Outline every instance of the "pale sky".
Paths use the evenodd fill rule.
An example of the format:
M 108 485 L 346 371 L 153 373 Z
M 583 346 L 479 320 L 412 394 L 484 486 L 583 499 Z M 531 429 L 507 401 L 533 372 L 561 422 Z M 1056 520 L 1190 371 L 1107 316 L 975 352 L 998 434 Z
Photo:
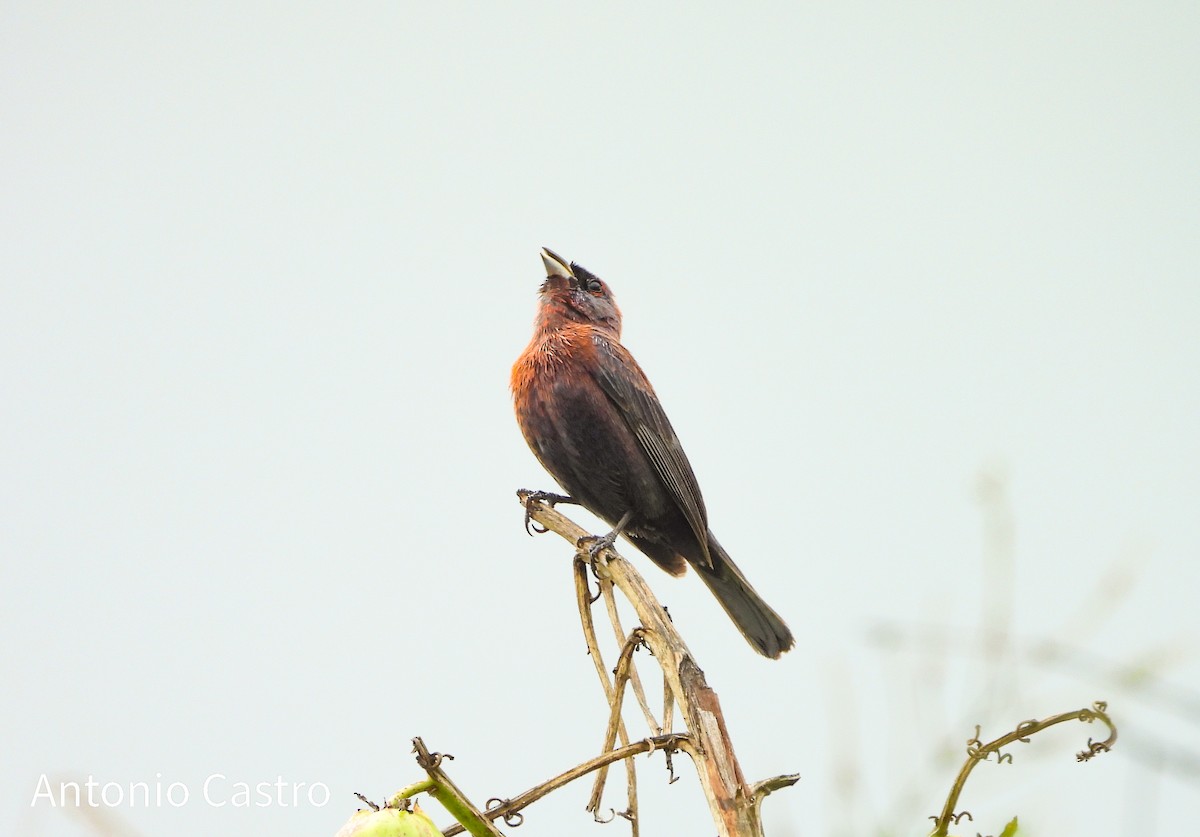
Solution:
M 961 833 L 995 833 L 1016 813 L 1034 834 L 1187 834 L 1200 807 L 1200 528 L 1200 96 L 1200 7 L 1188 3 L 624 4 L 180 4 L 9 2 L 0 7 L 0 614 L 0 835 L 95 835 L 75 814 L 31 803 L 39 778 L 184 784 L 189 803 L 106 810 L 145 837 L 272 833 L 332 835 L 366 795 L 378 799 L 419 778 L 408 738 L 455 755 L 450 774 L 475 801 L 512 796 L 598 752 L 607 713 L 577 626 L 567 545 L 553 536 L 525 537 L 514 489 L 555 486 L 526 448 L 510 411 L 507 374 L 529 336 L 546 245 L 609 282 L 625 314 L 625 342 L 651 377 L 696 470 L 718 538 L 799 637 L 783 661 L 762 661 L 744 644 L 696 578 L 670 579 L 628 546 L 718 692 L 747 777 L 799 772 L 803 781 L 764 803 L 769 836 L 927 833 L 978 722 L 994 738 L 1020 722 L 1106 700 L 1122 731 L 1117 750 L 1082 766 L 1072 757 L 1097 730 L 1072 724 L 1022 745 L 1012 766 L 981 765 L 962 799 L 975 818 Z M 642 835 L 710 834 L 713 827 L 685 757 L 671 787 L 659 756 L 640 760 Z M 200 788 L 215 773 L 233 782 L 325 783 L 328 804 L 239 808 L 206 804 Z M 518 835 L 628 834 L 626 825 L 591 826 L 584 781 L 529 809 Z M 1015 534 L 1011 563 L 987 558 L 981 474 L 1002 483 Z M 988 613 L 1026 651 L 1052 639 L 1074 649 L 1068 659 L 980 658 L 977 632 Z M 624 805 L 617 771 L 605 805 Z

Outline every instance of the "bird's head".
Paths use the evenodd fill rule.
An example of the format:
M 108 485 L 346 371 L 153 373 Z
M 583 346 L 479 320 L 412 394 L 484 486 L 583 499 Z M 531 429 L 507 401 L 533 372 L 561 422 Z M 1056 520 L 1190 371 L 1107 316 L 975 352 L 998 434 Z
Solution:
M 607 284 L 589 271 L 574 262 L 570 263 L 547 248 L 542 248 L 541 255 L 548 275 L 540 289 L 541 315 L 608 328 L 619 338 L 621 327 L 621 313 Z

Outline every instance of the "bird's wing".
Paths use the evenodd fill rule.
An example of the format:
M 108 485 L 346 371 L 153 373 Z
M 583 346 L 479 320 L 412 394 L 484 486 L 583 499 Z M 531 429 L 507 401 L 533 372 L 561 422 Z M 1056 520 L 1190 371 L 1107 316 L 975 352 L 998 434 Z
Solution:
M 596 336 L 594 340 L 597 350 L 596 381 L 619 410 L 671 496 L 685 516 L 700 546 L 703 564 L 711 569 L 711 559 L 708 553 L 707 516 L 702 496 L 692 468 L 664 411 L 640 367 L 624 347 L 604 337 Z

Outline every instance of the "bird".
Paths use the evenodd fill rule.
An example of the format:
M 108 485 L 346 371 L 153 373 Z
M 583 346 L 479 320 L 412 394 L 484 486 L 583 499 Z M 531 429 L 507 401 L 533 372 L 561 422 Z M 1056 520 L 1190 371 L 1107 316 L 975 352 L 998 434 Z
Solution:
M 682 576 L 691 566 L 750 645 L 763 656 L 775 659 L 794 646 L 793 634 L 778 614 L 764 601 L 713 535 L 698 482 L 676 434 L 650 382 L 631 353 L 620 343 L 622 316 L 609 285 L 582 266 L 544 248 L 540 251 L 547 277 L 541 285 L 532 339 L 512 368 L 510 386 L 518 425 L 533 454 L 569 495 L 552 499 L 579 504 L 614 527 L 598 544 L 608 546 L 622 535 L 669 575 Z

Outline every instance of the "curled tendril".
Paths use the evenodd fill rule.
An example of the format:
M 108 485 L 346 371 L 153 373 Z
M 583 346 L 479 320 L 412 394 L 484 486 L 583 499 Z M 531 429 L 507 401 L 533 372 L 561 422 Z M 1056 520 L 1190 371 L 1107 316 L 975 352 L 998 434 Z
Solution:
M 973 758 L 977 758 L 982 749 L 982 742 L 980 738 L 981 732 L 981 726 L 977 724 L 975 727 L 975 733 L 973 737 L 967 740 L 967 754 Z
M 613 822 L 616 817 L 616 813 L 614 809 L 610 808 L 608 818 L 606 819 L 602 818 L 598 812 L 594 813 L 594 822 L 601 824 L 607 824 Z
M 646 751 L 647 757 L 661 748 L 664 753 L 666 766 L 668 771 L 668 785 L 673 784 L 680 778 L 675 774 L 673 762 L 673 754 L 677 752 L 678 746 L 674 739 L 660 743 L 653 738 L 647 739 L 650 748 Z
M 1013 759 L 1012 755 L 1008 753 L 1001 753 L 997 750 L 997 764 L 1012 763 Z
M 585 580 L 585 584 L 587 584 L 589 605 L 595 603 L 602 597 L 603 589 L 598 578 L 597 581 L 597 586 L 595 595 L 593 596 L 590 591 L 590 583 Z
M 524 815 L 515 811 L 502 814 L 501 816 L 506 825 L 513 828 L 521 826 L 524 821 Z M 511 800 L 507 799 L 491 798 L 487 802 L 485 807 L 490 810 L 510 804 Z
M 947 815 L 948 822 L 953 824 L 958 825 L 964 817 L 973 822 L 973 816 L 968 810 L 963 810 L 962 812 L 955 814 L 951 814 Z M 927 816 L 927 818 L 935 822 L 940 823 L 941 817 L 934 815 Z M 982 835 L 977 835 L 977 837 L 982 837 Z
M 1083 762 L 1088 761 L 1100 753 L 1109 751 L 1111 747 L 1105 742 L 1095 742 L 1089 736 L 1088 743 L 1088 749 L 1077 753 L 1076 758 L 1078 762 Z
M 1038 723 L 1037 719 L 1032 719 L 1030 720 L 1024 721 L 1017 725 L 1016 730 L 1018 733 L 1031 728 L 1036 727 Z M 1023 737 L 1016 740 L 1022 743 L 1030 743 L 1031 739 L 1028 737 Z

